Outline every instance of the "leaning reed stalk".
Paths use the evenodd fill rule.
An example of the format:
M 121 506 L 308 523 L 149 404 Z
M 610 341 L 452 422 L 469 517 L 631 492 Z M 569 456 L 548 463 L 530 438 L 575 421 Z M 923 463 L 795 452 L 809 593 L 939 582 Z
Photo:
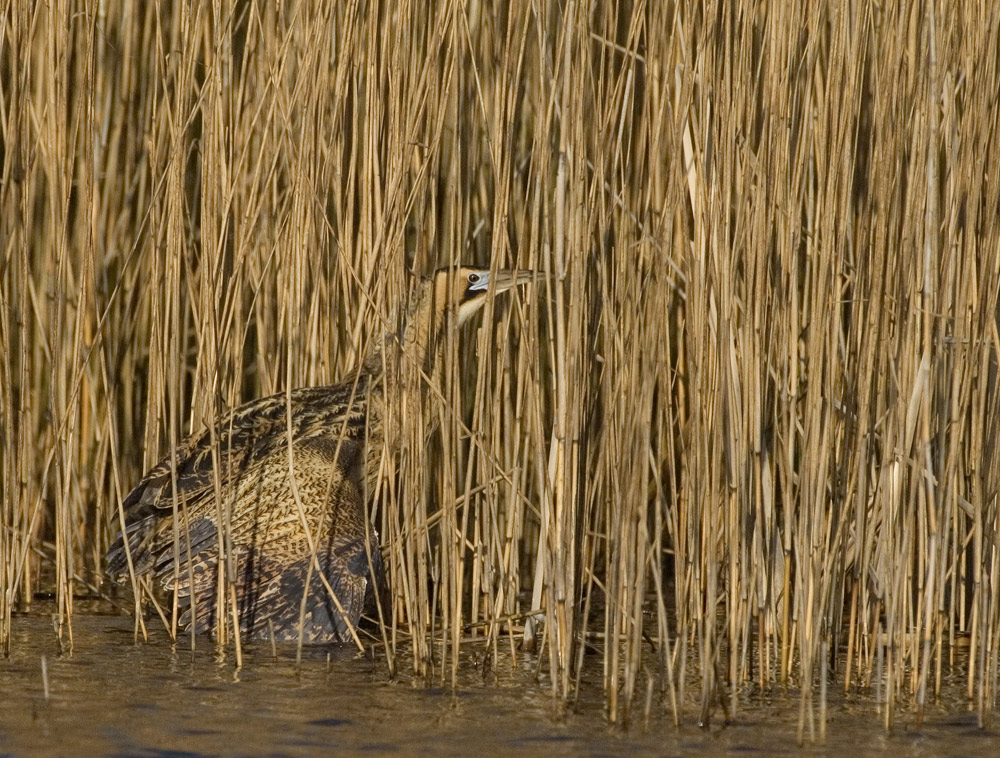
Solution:
M 191 432 L 249 398 L 337 380 L 400 320 L 413 273 L 456 262 L 540 270 L 542 280 L 448 337 L 433 375 L 410 366 L 405 379 L 423 401 L 394 408 L 400 447 L 385 450 L 374 516 L 394 592 L 380 633 L 358 639 L 394 655 L 409 645 L 416 675 L 457 683 L 464 651 L 513 651 L 525 626 L 541 624 L 538 665 L 559 697 L 578 698 L 597 645 L 610 720 L 630 722 L 646 671 L 656 675 L 664 709 L 676 720 L 739 708 L 746 684 L 801 686 L 800 738 L 824 731 L 814 691 L 821 683 L 884 696 L 886 724 L 940 692 L 946 671 L 958 666 L 984 723 L 996 706 L 999 451 L 997 447 L 1000 261 L 998 115 L 1000 20 L 987 4 L 707 4 L 528 2 L 340 7 L 243 3 L 102 9 L 67 0 L 55 5 L 8 4 L 0 28 L 2 172 L 0 187 L 0 583 L 0 647 L 9 650 L 13 610 L 31 607 L 36 590 L 54 590 L 62 637 L 71 644 L 74 595 L 100 583 L 120 500 L 140 474 Z M 221 545 L 229 544 L 227 485 L 216 483 Z M 168 633 L 179 637 L 176 598 L 159 598 Z M 232 571 L 219 575 L 220 608 L 234 595 Z M 219 638 L 242 650 L 222 617 Z M 136 620 L 142 636 L 159 622 Z

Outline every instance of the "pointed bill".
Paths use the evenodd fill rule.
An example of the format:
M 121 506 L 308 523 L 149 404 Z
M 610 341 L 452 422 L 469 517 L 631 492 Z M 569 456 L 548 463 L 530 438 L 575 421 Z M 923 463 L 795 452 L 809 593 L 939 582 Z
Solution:
M 528 270 L 499 270 L 492 278 L 488 271 L 480 273 L 478 281 L 470 285 L 470 290 L 477 291 L 487 291 L 490 286 L 491 278 L 494 283 L 494 291 L 498 293 L 506 291 L 520 285 L 532 282 L 539 278 L 540 273 Z

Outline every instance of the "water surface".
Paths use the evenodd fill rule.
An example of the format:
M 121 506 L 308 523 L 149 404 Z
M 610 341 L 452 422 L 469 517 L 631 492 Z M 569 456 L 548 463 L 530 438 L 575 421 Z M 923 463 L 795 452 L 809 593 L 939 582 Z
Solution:
M 476 645 L 469 645 L 458 688 L 416 685 L 405 669 L 392 681 L 383 663 L 342 648 L 310 648 L 297 665 L 294 646 L 281 647 L 275 660 L 268 645 L 247 649 L 244 668 L 236 670 L 232 656 L 218 651 L 206 638 L 196 652 L 154 636 L 150 642 L 134 644 L 131 618 L 117 615 L 80 614 L 74 618 L 74 653 L 61 653 L 50 616 L 34 613 L 15 617 L 11 656 L 0 664 L 0 756 L 140 756 L 150 758 L 198 758 L 212 756 L 313 756 L 318 755 L 421 756 L 702 756 L 727 754 L 859 756 L 880 753 L 920 756 L 1000 756 L 998 732 L 978 729 L 976 716 L 959 697 L 930 707 L 919 730 L 913 715 L 901 711 L 893 734 L 886 734 L 875 704 L 866 699 L 853 700 L 840 696 L 830 704 L 826 744 L 797 747 L 798 698 L 792 692 L 745 699 L 727 724 L 719 714 L 708 730 L 697 727 L 694 704 L 686 709 L 684 723 L 677 729 L 665 707 L 656 705 L 647 730 L 639 723 L 625 731 L 607 726 L 597 688 L 572 710 L 554 702 L 545 683 L 536 680 L 537 658 L 523 655 L 494 664 L 487 676 L 476 662 Z M 45 698 L 41 661 L 45 657 L 50 693 Z

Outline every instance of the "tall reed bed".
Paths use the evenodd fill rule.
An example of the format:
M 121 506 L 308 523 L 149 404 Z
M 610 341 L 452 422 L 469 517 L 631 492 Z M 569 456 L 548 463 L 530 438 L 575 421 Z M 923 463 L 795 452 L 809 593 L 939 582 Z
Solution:
M 411 645 L 417 674 L 452 679 L 464 649 L 538 647 L 540 672 L 558 696 L 574 700 L 586 684 L 588 649 L 600 651 L 609 718 L 621 722 L 656 702 L 674 718 L 708 719 L 720 701 L 732 710 L 750 686 L 800 686 L 802 734 L 822 728 L 820 683 L 880 696 L 889 725 L 900 702 L 922 709 L 956 665 L 983 720 L 995 709 L 1000 641 L 998 294 L 1000 287 L 1000 17 L 990 4 L 550 2 L 350 3 L 89 4 L 8 2 L 0 12 L 2 183 L 0 190 L 0 412 L 3 416 L 0 644 L 8 650 L 13 610 L 31 605 L 35 591 L 55 587 L 62 638 L 72 644 L 74 597 L 103 582 L 103 553 L 119 524 L 118 503 L 139 475 L 184 436 L 240 402 L 287 387 L 332 382 L 396 324 L 412 273 L 457 261 L 538 269 L 545 279 L 519 297 L 489 307 L 480 327 L 452 337 L 420 411 L 403 417 L 404 444 L 389 453 L 373 519 L 382 536 L 394 594 L 381 645 L 391 666 L 401 645 Z

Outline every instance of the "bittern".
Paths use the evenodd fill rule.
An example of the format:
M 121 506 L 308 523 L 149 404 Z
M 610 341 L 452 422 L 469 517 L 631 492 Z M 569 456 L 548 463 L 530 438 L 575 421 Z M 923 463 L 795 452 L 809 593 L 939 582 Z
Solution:
M 532 272 L 453 267 L 442 269 L 420 282 L 401 333 L 389 334 L 367 358 L 339 384 L 296 389 L 249 402 L 218 418 L 213 427 L 188 437 L 140 480 L 121 505 L 124 528 L 107 554 L 109 574 L 123 578 L 131 571 L 177 594 L 182 627 L 208 632 L 220 624 L 219 591 L 234 596 L 241 633 L 248 638 L 323 642 L 348 641 L 365 607 L 385 585 L 377 534 L 369 524 L 369 505 L 378 477 L 383 444 L 398 445 L 399 426 L 386 417 L 386 396 L 397 392 L 396 407 L 406 409 L 407 383 L 401 379 L 404 362 L 422 372 L 432 365 L 449 317 L 461 325 L 485 304 L 489 293 L 504 292 L 535 278 Z M 231 618 L 223 605 L 221 623 Z M 220 582 L 220 569 L 230 583 Z

